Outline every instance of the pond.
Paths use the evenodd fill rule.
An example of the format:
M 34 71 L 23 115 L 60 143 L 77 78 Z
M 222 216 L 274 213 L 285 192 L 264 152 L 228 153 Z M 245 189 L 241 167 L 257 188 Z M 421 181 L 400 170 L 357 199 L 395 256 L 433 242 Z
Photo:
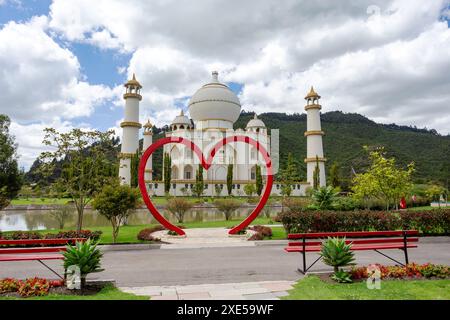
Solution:
M 25 231 L 51 229 L 55 229 L 59 228 L 57 223 L 50 213 L 50 209 L 38 210 L 17 209 L 13 210 L 0 211 L 0 231 L 13 231 L 18 230 Z M 195 207 L 185 215 L 185 222 L 216 221 L 221 221 L 225 220 L 224 214 L 220 213 L 217 209 L 209 207 Z M 110 226 L 109 221 L 94 210 L 86 208 L 83 221 L 83 228 L 89 229 L 90 228 L 105 226 Z M 131 214 L 128 220 L 128 225 L 135 225 L 152 224 L 157 222 L 147 209 L 138 209 Z M 232 217 L 239 217 L 243 218 L 249 215 L 254 207 L 240 207 Z M 76 224 L 76 213 L 74 213 L 65 225 L 65 228 L 75 228 Z M 281 207 L 267 207 L 263 210 L 270 210 L 270 215 L 274 216 L 281 211 Z M 176 223 L 172 215 L 160 209 L 169 221 Z M 265 214 L 261 211 L 260 216 Z

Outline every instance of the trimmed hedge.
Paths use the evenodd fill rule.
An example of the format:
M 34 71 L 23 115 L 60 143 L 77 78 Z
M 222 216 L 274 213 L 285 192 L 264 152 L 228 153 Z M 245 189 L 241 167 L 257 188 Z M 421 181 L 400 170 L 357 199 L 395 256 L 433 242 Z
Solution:
M 61 231 L 57 233 L 51 233 L 43 234 L 38 232 L 30 231 L 18 231 L 6 234 L 0 234 L 0 239 L 9 240 L 18 240 L 41 239 L 50 239 L 73 238 L 77 238 L 90 239 L 94 241 L 99 241 L 102 231 L 81 230 L 80 232 L 74 231 Z M 32 245 L 24 245 L 27 246 L 34 246 Z
M 306 211 L 299 210 L 280 213 L 277 220 L 281 222 L 288 233 L 329 232 L 374 231 L 401 230 L 416 230 L 425 235 L 450 235 L 450 210 L 444 210 L 440 210 L 391 212 L 362 210 L 346 212 L 346 211 Z

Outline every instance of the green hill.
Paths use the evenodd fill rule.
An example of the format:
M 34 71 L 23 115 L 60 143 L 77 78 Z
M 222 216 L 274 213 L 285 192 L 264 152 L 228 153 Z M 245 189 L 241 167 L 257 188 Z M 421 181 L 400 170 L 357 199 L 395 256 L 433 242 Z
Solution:
M 433 180 L 441 180 L 444 164 L 450 165 L 450 136 L 441 136 L 434 130 L 419 129 L 405 126 L 378 124 L 359 114 L 346 114 L 339 111 L 322 113 L 322 130 L 326 133 L 323 139 L 325 156 L 328 160 L 326 165 L 328 169 L 334 161 L 338 164 L 342 177 L 350 178 L 353 167 L 356 172 L 361 172 L 367 165 L 367 155 L 362 146 L 376 147 L 384 146 L 388 154 L 395 157 L 400 165 L 405 165 L 413 160 L 416 165 L 415 182 L 422 182 Z M 280 130 L 280 161 L 282 166 L 287 157 L 288 152 L 292 152 L 296 159 L 301 173 L 305 175 L 306 167 L 303 160 L 306 156 L 306 138 L 303 134 L 306 130 L 306 114 L 299 114 L 287 115 L 283 113 L 265 113 L 258 116 L 264 122 L 268 128 L 276 128 Z M 244 128 L 247 122 L 253 117 L 253 113 L 243 112 L 235 125 L 236 128 Z

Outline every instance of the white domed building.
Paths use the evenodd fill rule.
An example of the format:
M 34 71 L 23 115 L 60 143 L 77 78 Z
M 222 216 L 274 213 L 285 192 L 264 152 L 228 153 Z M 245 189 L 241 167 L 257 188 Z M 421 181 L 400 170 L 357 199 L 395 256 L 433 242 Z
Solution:
M 245 128 L 234 130 L 233 126 L 240 116 L 241 106 L 239 99 L 228 86 L 220 82 L 218 78 L 218 72 L 213 72 L 211 81 L 197 90 L 190 100 L 188 105 L 190 118 L 181 111 L 170 124 L 170 131 L 166 133 L 166 137 L 182 137 L 193 141 L 203 152 L 206 157 L 214 146 L 225 137 L 236 136 L 247 136 L 257 141 L 270 153 L 271 149 L 269 132 L 264 123 L 256 114 L 247 124 Z M 240 142 L 228 144 L 221 148 L 214 158 L 211 167 L 207 170 L 203 170 L 203 178 L 205 186 L 204 196 L 228 195 L 226 184 L 228 165 L 233 164 L 233 177 L 232 194 L 237 195 L 245 195 L 243 187 L 247 184 L 256 184 L 256 166 L 259 164 L 265 181 L 265 163 L 260 153 L 251 145 Z M 200 161 L 191 149 L 181 144 L 166 144 L 163 151 L 171 156 L 171 195 L 191 195 Z M 163 182 L 152 180 L 152 163 L 150 158 L 146 168 L 146 181 L 150 194 L 161 196 L 165 195 Z M 311 140 L 315 136 L 324 134 L 320 129 L 320 116 L 315 114 L 312 128 L 308 121 L 308 141 L 320 151 L 322 147 L 320 138 L 317 143 Z M 130 150 L 136 148 L 137 142 L 128 142 L 124 139 L 123 143 L 121 157 L 126 158 L 133 154 Z M 311 185 L 311 180 L 306 183 L 299 183 L 292 186 L 292 195 L 305 195 L 306 188 Z M 125 118 L 124 124 L 132 128 L 134 135 L 139 129 L 138 124 L 135 117 Z M 144 133 L 144 146 L 149 146 L 152 142 L 151 125 L 148 123 Z M 320 111 L 317 100 L 308 102 L 307 110 L 312 109 L 308 113 Z M 121 177 L 123 182 L 129 184 L 129 169 L 121 167 Z M 278 196 L 281 192 L 281 186 L 275 182 L 271 193 Z M 126 115 L 131 112 L 127 109 L 135 109 L 130 102 L 130 97 L 126 96 Z M 314 154 L 308 152 L 308 178 L 311 165 Z M 139 91 L 131 97 L 138 101 L 142 98 Z M 323 152 L 316 154 L 320 157 L 321 165 L 324 161 Z M 130 81 L 124 86 L 129 87 Z M 135 87 L 140 90 L 141 85 Z

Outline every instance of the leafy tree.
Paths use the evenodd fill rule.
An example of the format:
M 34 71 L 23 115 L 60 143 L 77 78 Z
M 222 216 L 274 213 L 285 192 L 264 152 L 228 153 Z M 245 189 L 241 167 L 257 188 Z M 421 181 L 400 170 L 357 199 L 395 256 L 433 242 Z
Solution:
M 9 205 L 11 199 L 16 197 L 22 186 L 23 179 L 18 167 L 16 151 L 17 147 L 14 142 L 14 138 L 9 133 L 10 120 L 8 116 L 0 114 L 0 210 Z
M 336 162 L 334 162 L 331 167 L 329 171 L 329 177 L 330 185 L 334 188 L 340 187 L 341 181 L 339 173 L 339 168 Z
M 77 231 L 80 232 L 83 224 L 83 217 L 85 208 L 91 201 L 95 194 L 101 190 L 102 186 L 108 183 L 113 177 L 117 177 L 117 163 L 112 163 L 108 159 L 108 155 L 113 148 L 111 136 L 115 132 L 85 131 L 76 128 L 67 133 L 61 133 L 52 128 L 45 128 L 44 145 L 52 147 L 53 151 L 43 152 L 40 157 L 41 164 L 41 171 L 46 177 L 52 174 L 59 160 L 64 160 L 60 177 L 55 181 L 54 188 L 63 189 L 74 203 L 77 211 Z
M 50 211 L 50 214 L 54 220 L 55 219 L 58 223 L 59 229 L 64 229 L 64 227 L 67 221 L 71 218 L 74 213 L 75 209 L 73 206 L 69 205 L 60 205 L 55 208 L 55 209 Z
M 139 206 L 141 197 L 138 190 L 127 185 L 121 185 L 117 182 L 112 183 L 112 184 L 104 186 L 100 193 L 95 198 L 93 202 L 93 208 L 110 221 L 112 228 L 113 243 L 115 244 L 119 233 L 120 227 L 126 220 L 133 210 Z
M 353 187 L 354 197 L 361 199 L 367 199 L 371 197 L 374 197 L 381 200 L 385 203 L 387 211 L 393 203 L 397 208 L 401 198 L 409 193 L 413 186 L 411 181 L 411 177 L 414 171 L 414 164 L 410 163 L 406 169 L 397 168 L 395 158 L 386 158 L 385 153 L 383 148 L 380 149 L 370 152 L 369 157 L 371 163 L 369 168 L 365 173 L 357 174 L 356 175 L 353 180 L 354 185 Z
M 233 164 L 229 164 L 227 168 L 227 190 L 229 197 L 232 193 L 233 175 Z
M 164 160 L 163 158 L 164 164 L 163 163 L 164 169 L 164 189 L 166 194 L 169 194 L 170 190 L 171 182 L 171 158 L 169 154 L 167 153 L 164 154 Z
M 261 168 L 259 165 L 256 165 L 255 169 L 256 179 L 255 184 L 256 190 L 256 194 L 257 192 L 258 196 L 261 196 L 264 185 L 263 187 L 263 181 L 262 177 Z
M 234 199 L 219 199 L 214 201 L 214 203 L 217 208 L 220 212 L 224 213 L 226 220 L 231 220 L 232 216 L 233 213 L 241 206 L 240 202 Z
M 442 187 L 438 185 L 432 185 L 427 188 L 426 193 L 427 197 L 428 197 L 433 201 L 438 202 L 438 206 L 440 207 L 440 202 L 441 196 L 443 196 L 446 192 L 445 188 Z
M 288 156 L 286 166 L 284 169 L 280 170 L 280 178 L 282 184 L 281 187 L 281 194 L 284 196 L 290 196 L 292 192 L 292 186 L 291 186 L 298 178 L 299 177 L 296 164 L 295 165 L 294 159 L 292 153 L 289 153 Z
M 338 194 L 331 186 L 327 186 L 329 187 L 322 187 L 314 191 L 312 197 L 314 203 L 318 208 L 323 210 L 330 209 L 334 206 L 333 205 L 337 198 Z
M 166 210 L 170 212 L 170 213 L 174 215 L 179 223 L 183 223 L 185 214 L 193 207 L 193 204 L 186 200 L 187 199 L 179 198 L 171 198 L 173 199 L 169 199 L 166 206 Z
M 193 194 L 197 196 L 196 197 L 200 198 L 203 195 L 205 188 L 203 176 L 203 167 L 200 163 L 198 166 L 198 169 L 196 175 L 196 181 L 192 189 Z
M 244 187 L 244 191 L 247 196 L 251 197 L 256 193 L 256 189 L 254 184 L 246 184 Z

